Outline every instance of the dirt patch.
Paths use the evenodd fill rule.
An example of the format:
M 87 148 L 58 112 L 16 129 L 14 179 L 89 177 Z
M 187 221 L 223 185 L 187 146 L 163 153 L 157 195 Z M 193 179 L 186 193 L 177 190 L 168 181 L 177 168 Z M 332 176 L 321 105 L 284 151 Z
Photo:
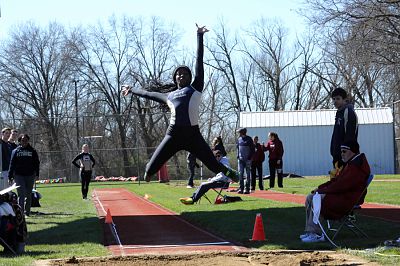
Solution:
M 366 265 L 379 265 L 362 259 L 345 254 L 330 251 L 324 252 L 318 251 L 312 251 L 308 252 L 302 251 L 255 251 L 253 252 L 246 252 L 236 253 L 232 252 L 218 253 L 214 252 L 210 253 L 199 253 L 167 255 L 142 255 L 93 258 L 77 258 L 37 261 L 35 265 L 40 266 L 64 266 L 68 265 L 95 266 L 115 265 L 119 266 L 132 265 L 149 266 L 160 265 L 173 266 L 214 265 L 218 266 L 233 265 L 237 266 L 258 265 L 280 265 L 284 266 L 291 265 Z

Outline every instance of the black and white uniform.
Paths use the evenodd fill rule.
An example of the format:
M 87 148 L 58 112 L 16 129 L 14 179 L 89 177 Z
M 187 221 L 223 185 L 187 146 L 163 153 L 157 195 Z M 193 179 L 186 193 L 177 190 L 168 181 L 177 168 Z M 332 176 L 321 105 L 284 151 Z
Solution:
M 156 173 L 164 163 L 180 150 L 185 150 L 191 153 L 204 163 L 209 169 L 215 173 L 223 172 L 229 174 L 230 170 L 216 160 L 209 146 L 201 135 L 198 124 L 199 116 L 199 110 L 204 83 L 203 52 L 204 54 L 203 41 L 203 33 L 197 33 L 198 48 L 197 46 L 196 74 L 193 83 L 184 88 L 180 88 L 168 93 L 151 92 L 140 89 L 132 89 L 133 94 L 162 103 L 167 104 L 171 112 L 170 123 L 164 138 L 152 156 L 146 167 L 146 175 L 150 176 Z M 175 81 L 176 69 L 172 79 Z
M 80 172 L 81 180 L 81 190 L 83 199 L 86 199 L 88 194 L 89 186 L 92 176 L 93 172 L 93 168 L 95 165 L 95 160 L 93 156 L 89 153 L 85 153 L 83 152 L 79 154 L 73 159 L 72 164 L 81 169 L 81 174 Z M 80 161 L 80 164 L 77 163 L 77 161 Z

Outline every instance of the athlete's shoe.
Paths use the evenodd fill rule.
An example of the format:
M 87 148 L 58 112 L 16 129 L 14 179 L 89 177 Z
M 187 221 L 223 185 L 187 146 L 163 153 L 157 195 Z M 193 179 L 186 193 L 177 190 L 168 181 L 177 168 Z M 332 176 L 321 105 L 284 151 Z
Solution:
M 180 198 L 181 203 L 185 204 L 186 205 L 193 205 L 194 203 L 193 198 L 189 197 L 185 197 L 187 198 Z
M 239 173 L 236 171 L 232 169 L 228 169 L 227 173 L 226 171 L 225 174 L 225 175 L 231 179 L 235 182 L 238 182 L 239 180 Z

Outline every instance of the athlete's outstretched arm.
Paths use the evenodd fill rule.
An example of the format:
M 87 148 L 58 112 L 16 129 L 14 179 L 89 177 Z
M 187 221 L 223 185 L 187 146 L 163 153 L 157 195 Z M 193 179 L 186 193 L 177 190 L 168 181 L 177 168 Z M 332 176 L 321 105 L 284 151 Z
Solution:
M 208 32 L 208 30 L 205 26 L 201 27 L 199 27 L 196 23 L 197 29 L 197 56 L 195 70 L 195 77 L 193 82 L 192 85 L 197 91 L 202 92 L 204 87 L 204 71 L 203 60 L 204 50 L 203 37 L 204 33 Z
M 123 96 L 127 96 L 130 93 L 145 98 L 156 101 L 157 102 L 166 104 L 167 102 L 168 93 L 151 92 L 146 90 L 135 88 L 132 87 L 128 85 L 123 85 L 121 86 L 122 90 L 122 94 Z

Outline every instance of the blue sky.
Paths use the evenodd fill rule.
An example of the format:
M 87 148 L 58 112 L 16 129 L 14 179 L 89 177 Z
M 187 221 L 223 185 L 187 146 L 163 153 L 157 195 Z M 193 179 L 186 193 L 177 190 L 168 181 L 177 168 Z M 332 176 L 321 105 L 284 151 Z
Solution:
M 10 29 L 15 25 L 31 20 L 40 25 L 45 26 L 52 21 L 56 21 L 67 26 L 95 24 L 99 21 L 103 21 L 113 15 L 120 16 L 124 15 L 147 18 L 154 16 L 162 17 L 166 22 L 175 22 L 184 30 L 183 39 L 192 39 L 192 35 L 187 33 L 195 30 L 195 23 L 207 26 L 210 30 L 218 24 L 218 20 L 222 17 L 232 31 L 249 26 L 254 20 L 263 16 L 267 18 L 280 18 L 290 30 L 294 34 L 303 30 L 303 19 L 293 11 L 299 7 L 300 0 L 207 0 L 198 1 L 166 0 L 64 0 L 0 0 L 1 11 L 0 26 L 0 40 L 6 38 Z

